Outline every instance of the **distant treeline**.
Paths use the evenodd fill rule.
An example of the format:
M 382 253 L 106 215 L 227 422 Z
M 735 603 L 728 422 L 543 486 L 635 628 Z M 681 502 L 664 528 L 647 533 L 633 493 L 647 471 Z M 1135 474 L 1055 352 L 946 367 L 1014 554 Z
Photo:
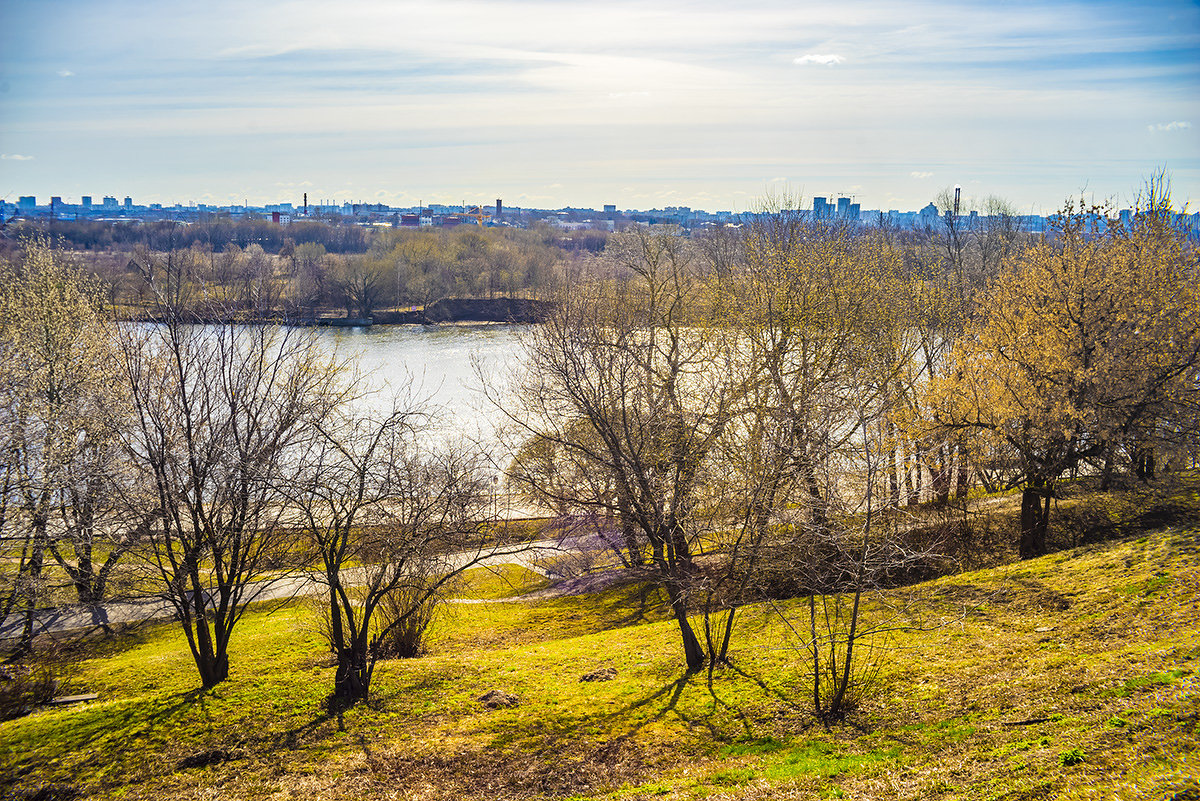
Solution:
M 552 296 L 582 254 L 565 249 L 553 229 L 482 229 L 471 225 L 447 229 L 383 229 L 367 232 L 370 241 L 361 253 L 330 248 L 321 240 L 351 232 L 360 237 L 364 229 L 315 223 L 288 227 L 289 235 L 274 251 L 258 242 L 226 242 L 218 248 L 194 238 L 187 244 L 176 239 L 169 247 L 155 248 L 153 237 L 129 246 L 95 250 L 72 247 L 69 240 L 59 239 L 57 245 L 74 254 L 81 267 L 103 286 L 110 302 L 129 318 L 149 317 L 165 297 L 205 319 L 231 315 L 247 319 L 298 319 L 341 314 L 357 318 L 373 317 L 378 310 L 423 307 L 443 298 L 540 298 Z M 319 234 L 314 240 L 298 241 L 290 238 L 291 232 Z M 199 226 L 180 227 L 175 233 L 193 236 Z M 141 228 L 145 234 L 160 226 L 156 223 Z M 110 233 L 124 227 L 109 224 Z M 87 227 L 97 223 L 70 223 Z
M 380 310 L 393 310 L 388 319 L 447 298 L 545 298 L 553 296 L 568 276 L 594 254 L 603 260 L 610 235 L 598 230 L 563 231 L 542 223 L 528 229 L 461 226 L 450 228 L 369 227 L 306 219 L 284 227 L 254 215 L 235 220 L 214 215 L 186 225 L 175 222 L 42 221 L 11 226 L 4 232 L 14 244 L 29 234 L 39 234 L 74 256 L 106 288 L 109 300 L 129 317 L 146 318 L 168 293 L 174 306 L 190 304 L 202 319 L 230 314 L 245 319 L 301 319 L 342 314 L 352 318 L 374 317 Z M 937 201 L 946 213 L 917 230 L 828 222 L 821 226 L 844 227 L 854 236 L 878 235 L 889 242 L 910 271 L 920 272 L 934 264 L 951 271 L 960 286 L 978 285 L 997 272 L 999 262 L 1029 236 L 1002 200 L 985 198 L 982 217 L 952 214 L 954 199 L 948 194 Z M 696 232 L 689 240 L 717 273 L 737 271 L 744 261 L 747 229 L 729 227 Z M 805 212 L 787 212 L 787 218 L 807 219 Z
M 396 229 L 314 220 L 297 220 L 284 227 L 258 215 L 249 215 L 237 220 L 217 215 L 207 215 L 195 222 L 185 224 L 170 220 L 148 221 L 52 220 L 24 223 L 22 227 L 42 231 L 54 242 L 68 249 L 92 251 L 130 250 L 138 245 L 158 252 L 197 247 L 220 252 L 232 244 L 243 249 L 256 244 L 269 253 L 279 253 L 284 249 L 306 243 L 321 244 L 329 254 L 362 254 L 371 249 L 377 240 L 394 234 Z M 543 224 L 533 228 L 535 238 L 552 243 L 566 250 L 602 251 L 606 241 L 606 232 L 592 229 L 563 232 Z M 479 232 L 479 227 L 469 226 L 463 229 Z

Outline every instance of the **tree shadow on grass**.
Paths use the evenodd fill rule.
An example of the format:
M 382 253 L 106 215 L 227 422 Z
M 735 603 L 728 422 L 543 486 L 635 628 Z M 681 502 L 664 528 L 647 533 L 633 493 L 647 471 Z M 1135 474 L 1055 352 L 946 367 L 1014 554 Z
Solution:
M 661 587 L 651 582 L 641 582 L 636 584 L 628 585 L 619 592 L 613 593 L 599 606 L 600 614 L 601 631 L 661 621 L 670 617 L 670 609 L 664 592 Z
M 683 672 L 676 678 L 626 703 L 616 710 L 557 710 L 552 707 L 539 709 L 536 718 L 517 715 L 508 720 L 496 721 L 489 724 L 497 733 L 489 740 L 488 748 L 504 749 L 516 746 L 521 748 L 550 749 L 560 742 L 596 739 L 612 742 L 632 741 L 645 731 L 664 721 L 676 721 L 685 731 L 701 731 L 714 742 L 730 742 L 755 735 L 755 719 L 747 710 L 744 693 L 749 685 L 753 693 L 778 704 L 795 705 L 786 693 L 745 669 L 731 666 L 723 668 L 750 682 L 741 684 L 739 692 L 709 678 L 706 671 Z
M 36 772 L 40 780 L 77 782 L 98 768 L 111 775 L 126 777 L 140 764 L 143 770 L 158 764 L 158 747 L 165 741 L 175 744 L 179 743 L 175 723 L 194 709 L 197 703 L 204 704 L 204 690 L 196 689 L 170 695 L 150 702 L 140 699 L 130 699 L 128 703 L 106 703 L 79 707 L 66 716 L 49 716 L 43 719 L 46 727 L 40 727 L 34 732 L 35 739 L 28 748 L 18 747 L 14 758 L 0 770 L 0 778 L 13 782 Z M 199 730 L 188 729 L 188 733 L 200 737 L 207 733 L 207 728 Z M 114 763 L 129 764 L 128 768 L 113 770 Z

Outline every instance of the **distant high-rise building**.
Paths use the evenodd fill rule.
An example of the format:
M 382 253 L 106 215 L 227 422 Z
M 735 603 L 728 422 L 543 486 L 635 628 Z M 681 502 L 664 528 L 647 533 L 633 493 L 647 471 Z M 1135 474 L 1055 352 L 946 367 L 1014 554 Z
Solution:
M 498 198 L 495 203 L 495 217 L 498 218 L 502 216 L 503 212 L 503 208 L 502 199 Z
M 81 204 L 84 209 L 90 209 L 92 205 L 92 196 L 82 196 L 81 200 Z
M 813 216 L 817 219 L 822 219 L 828 215 L 828 209 L 827 198 L 823 197 L 813 197 Z
M 36 208 L 36 196 L 19 196 L 17 205 L 20 210 L 28 210 L 30 211 Z
M 617 212 L 617 208 L 615 204 L 604 204 L 603 209 L 604 213 L 614 214 Z
M 123 205 L 126 210 L 131 210 L 133 207 L 133 202 L 131 196 L 126 196 L 123 201 Z
M 104 196 L 102 200 L 102 206 L 107 209 L 114 209 L 118 207 L 118 203 L 115 197 L 109 196 Z
M 50 205 L 53 210 L 63 205 L 61 196 L 52 196 L 50 200 Z
M 850 219 L 856 221 L 860 219 L 861 215 L 861 204 L 857 203 L 852 203 L 848 205 L 847 215 Z
M 849 208 L 851 199 L 847 197 L 839 197 L 837 200 L 836 212 L 838 217 L 841 218 L 849 216 Z

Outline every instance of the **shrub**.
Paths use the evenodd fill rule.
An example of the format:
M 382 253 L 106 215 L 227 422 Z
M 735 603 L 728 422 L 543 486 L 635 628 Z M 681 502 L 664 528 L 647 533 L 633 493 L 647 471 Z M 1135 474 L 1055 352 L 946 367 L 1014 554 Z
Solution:
M 413 581 L 390 592 L 382 599 L 377 612 L 377 622 L 381 631 L 392 626 L 385 637 L 380 640 L 377 655 L 381 658 L 411 658 L 423 655 L 426 651 L 425 634 L 437 608 L 444 598 L 446 588 L 425 597 L 429 590 L 424 581 Z

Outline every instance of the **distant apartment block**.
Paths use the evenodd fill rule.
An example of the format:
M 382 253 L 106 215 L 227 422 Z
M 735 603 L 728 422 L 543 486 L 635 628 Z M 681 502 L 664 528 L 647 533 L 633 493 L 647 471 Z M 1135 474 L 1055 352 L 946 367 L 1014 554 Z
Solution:
M 840 219 L 845 219 L 856 221 L 861 218 L 861 204 L 853 203 L 851 197 L 843 196 L 837 198 L 834 203 L 830 203 L 826 197 L 813 197 L 812 217 L 818 220 L 831 218 L 835 216 Z

